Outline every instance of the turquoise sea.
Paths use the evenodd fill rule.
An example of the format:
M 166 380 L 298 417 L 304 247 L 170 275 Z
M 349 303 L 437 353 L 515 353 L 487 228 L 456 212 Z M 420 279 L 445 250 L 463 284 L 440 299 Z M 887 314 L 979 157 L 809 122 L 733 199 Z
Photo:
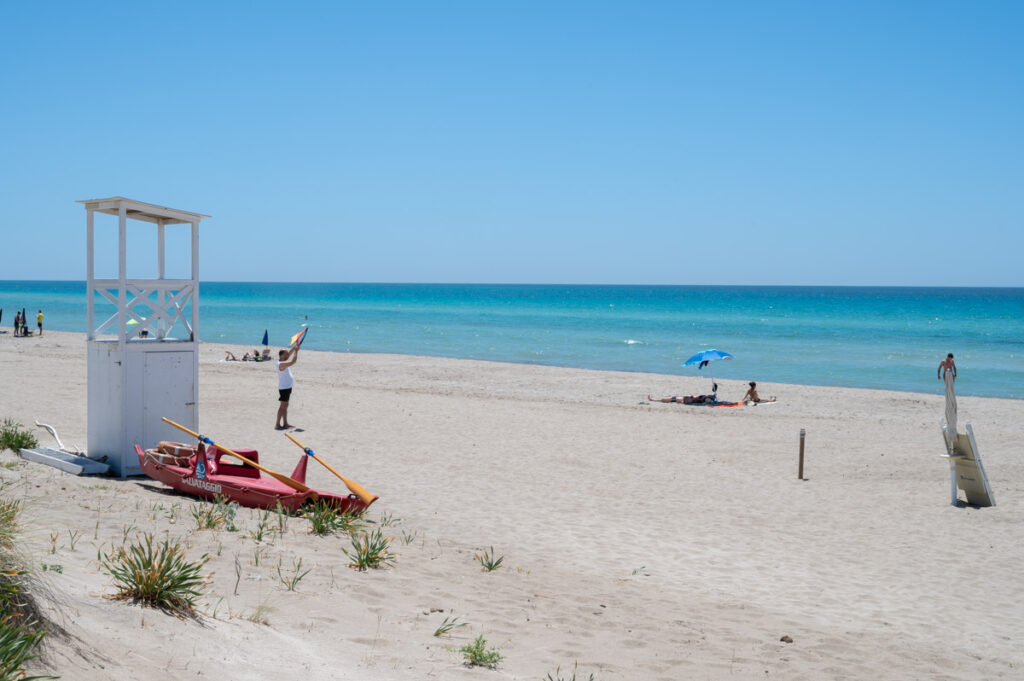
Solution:
M 681 363 L 701 349 L 715 348 L 732 353 L 735 359 L 713 363 L 715 377 L 758 381 L 765 384 L 778 383 L 875 388 L 940 394 L 943 386 L 936 378 L 936 367 L 947 352 L 954 352 L 961 376 L 957 384 L 959 394 L 1024 399 L 1024 289 L 938 288 L 385 284 L 332 283 L 245 283 L 203 282 L 200 289 L 200 340 L 236 345 L 238 353 L 259 344 L 266 328 L 272 345 L 281 346 L 306 323 L 310 329 L 304 348 L 337 352 L 394 353 L 677 375 L 707 375 Z M 82 332 L 86 330 L 85 282 L 0 281 L 1 327 L 10 331 L 15 309 L 27 308 L 32 322 L 39 307 L 45 312 L 45 328 Z

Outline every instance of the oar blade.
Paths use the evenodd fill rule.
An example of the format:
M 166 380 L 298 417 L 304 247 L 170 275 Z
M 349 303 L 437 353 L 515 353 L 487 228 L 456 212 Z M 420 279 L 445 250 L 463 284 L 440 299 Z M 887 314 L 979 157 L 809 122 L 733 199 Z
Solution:
M 315 459 L 343 482 L 351 493 L 355 494 L 367 507 L 380 497 L 370 493 L 359 484 L 343 476 L 306 446 L 288 433 L 284 434 L 307 454 Z

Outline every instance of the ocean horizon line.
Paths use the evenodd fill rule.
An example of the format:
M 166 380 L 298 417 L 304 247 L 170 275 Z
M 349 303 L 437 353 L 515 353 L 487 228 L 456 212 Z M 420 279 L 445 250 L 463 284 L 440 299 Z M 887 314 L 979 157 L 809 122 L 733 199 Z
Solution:
M 693 283 L 689 284 L 550 282 L 509 282 L 405 281 L 321 281 L 317 280 L 297 281 L 275 280 L 233 280 L 200 278 L 200 283 L 235 284 L 339 285 L 406 286 L 529 287 L 554 287 L 559 286 L 589 288 L 611 287 L 624 288 L 695 289 L 700 288 L 723 289 L 844 289 L 887 290 L 917 289 L 933 291 L 990 290 L 1024 291 L 1024 286 L 996 285 L 860 284 L 721 284 Z M 0 279 L 2 284 L 33 283 L 87 283 L 87 279 Z M 143 280 L 152 277 L 138 277 Z

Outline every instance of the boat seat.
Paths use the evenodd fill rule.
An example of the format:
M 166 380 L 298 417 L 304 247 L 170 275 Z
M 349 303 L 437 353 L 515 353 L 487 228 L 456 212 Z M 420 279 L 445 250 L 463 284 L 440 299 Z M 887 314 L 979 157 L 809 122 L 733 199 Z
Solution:
M 230 455 L 218 450 L 214 460 L 217 474 L 251 478 L 260 478 L 260 471 L 241 462 L 236 460 Z M 251 449 L 234 449 L 237 453 L 255 463 L 259 463 L 257 450 Z

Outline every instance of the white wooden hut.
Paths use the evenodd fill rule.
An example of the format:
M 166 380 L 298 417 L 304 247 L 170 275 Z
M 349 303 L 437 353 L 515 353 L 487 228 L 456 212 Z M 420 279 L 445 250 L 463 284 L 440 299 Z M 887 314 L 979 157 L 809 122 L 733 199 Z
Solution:
M 87 296 L 88 456 L 95 459 L 105 455 L 113 471 L 123 477 L 142 473 L 133 446 L 152 447 L 162 440 L 180 441 L 185 434 L 160 420 L 163 416 L 198 431 L 199 222 L 208 216 L 145 203 L 121 197 L 80 201 L 87 211 Z M 156 279 L 128 278 L 128 233 L 130 221 L 156 226 Z M 96 214 L 117 216 L 117 278 L 96 278 L 95 219 Z M 190 229 L 191 249 L 191 277 L 170 279 L 166 277 L 165 229 Z M 133 236 L 139 228 L 131 223 Z

